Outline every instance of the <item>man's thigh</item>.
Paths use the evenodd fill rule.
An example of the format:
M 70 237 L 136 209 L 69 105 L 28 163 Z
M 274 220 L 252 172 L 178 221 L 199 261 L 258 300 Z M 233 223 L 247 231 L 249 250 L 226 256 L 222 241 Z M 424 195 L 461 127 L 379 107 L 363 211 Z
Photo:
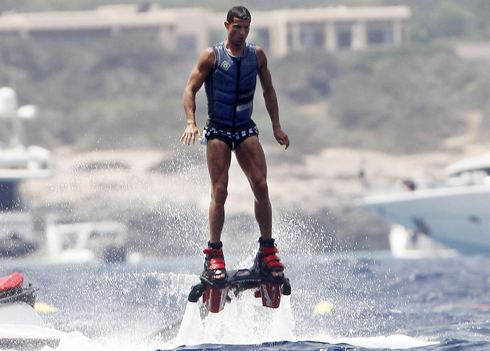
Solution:
M 259 141 L 257 136 L 254 135 L 244 140 L 240 145 L 235 151 L 238 162 L 245 174 L 251 181 L 258 180 L 266 177 L 267 172 L 267 168 L 265 156 L 262 146 Z
M 218 139 L 213 139 L 208 141 L 207 146 L 207 160 L 208 170 L 210 175 L 211 181 L 213 184 L 220 180 L 223 181 L 228 178 L 228 173 L 231 162 L 231 151 L 226 143 Z

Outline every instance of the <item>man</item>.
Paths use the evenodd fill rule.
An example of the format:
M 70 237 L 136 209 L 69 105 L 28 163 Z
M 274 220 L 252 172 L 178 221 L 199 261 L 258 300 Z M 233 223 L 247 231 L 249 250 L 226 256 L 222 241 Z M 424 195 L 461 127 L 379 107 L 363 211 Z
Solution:
M 289 138 L 282 129 L 279 121 L 278 104 L 266 56 L 261 48 L 245 41 L 250 31 L 251 15 L 244 6 L 232 7 L 228 14 L 225 24 L 228 34 L 224 42 L 205 49 L 191 73 L 183 96 L 187 125 L 180 140 L 186 145 L 194 144 L 196 135 L 200 137 L 200 141 L 207 144 L 207 161 L 211 182 L 211 201 L 209 211 L 210 239 L 207 248 L 204 252 L 206 256 L 202 278 L 212 285 L 225 284 L 227 275 L 222 247 L 221 236 L 225 218 L 224 206 L 227 197 L 228 175 L 233 150 L 238 162 L 250 183 L 255 199 L 255 216 L 260 229 L 259 248 L 253 268 L 275 280 L 282 280 L 284 267 L 277 255 L 277 251 L 272 236 L 272 210 L 268 193 L 267 178 L 267 169 L 264 152 L 258 138 L 258 129 L 251 118 L 257 74 L 261 83 L 266 107 L 271 119 L 274 135 L 279 144 L 289 148 Z M 204 83 L 208 102 L 208 119 L 203 137 L 196 124 L 195 115 L 196 106 L 195 96 Z

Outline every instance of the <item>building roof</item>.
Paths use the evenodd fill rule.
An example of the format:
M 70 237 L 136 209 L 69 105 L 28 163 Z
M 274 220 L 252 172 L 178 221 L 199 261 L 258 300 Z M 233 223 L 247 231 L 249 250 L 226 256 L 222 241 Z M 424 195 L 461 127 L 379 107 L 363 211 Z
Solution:
M 54 30 L 110 27 L 117 26 L 129 27 L 142 26 L 155 26 L 172 23 L 183 17 L 201 17 L 210 27 L 221 26 L 226 17 L 225 13 L 214 13 L 204 10 L 195 8 L 177 9 L 163 9 L 154 4 L 143 10 L 140 5 L 114 5 L 102 6 L 90 11 L 33 12 L 35 13 L 3 13 L 0 17 L 0 30 Z M 410 9 L 406 6 L 368 7 L 353 7 L 337 6 L 323 8 L 301 9 L 292 9 L 269 11 L 257 11 L 253 13 L 253 21 L 258 23 L 266 23 L 276 16 L 291 22 L 313 22 L 323 20 L 348 21 L 369 20 L 408 20 L 411 15 Z M 222 19 L 216 23 L 217 18 Z

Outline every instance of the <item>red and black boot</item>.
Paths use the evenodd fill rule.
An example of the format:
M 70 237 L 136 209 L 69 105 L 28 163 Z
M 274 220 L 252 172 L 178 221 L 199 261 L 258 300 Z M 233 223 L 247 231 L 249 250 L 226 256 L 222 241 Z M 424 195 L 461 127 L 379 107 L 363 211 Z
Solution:
M 254 264 L 252 270 L 259 272 L 262 275 L 272 280 L 281 283 L 284 279 L 284 272 L 285 267 L 280 261 L 280 259 L 277 255 L 278 251 L 272 238 L 263 240 L 262 238 L 259 238 L 259 242 L 260 246 L 255 258 Z
M 222 243 L 221 241 L 217 243 L 208 243 L 208 248 L 203 251 L 206 254 L 204 266 L 204 269 L 201 275 L 201 280 L 213 287 L 222 287 L 226 285 L 227 277 L 226 267 L 223 253 L 222 248 Z

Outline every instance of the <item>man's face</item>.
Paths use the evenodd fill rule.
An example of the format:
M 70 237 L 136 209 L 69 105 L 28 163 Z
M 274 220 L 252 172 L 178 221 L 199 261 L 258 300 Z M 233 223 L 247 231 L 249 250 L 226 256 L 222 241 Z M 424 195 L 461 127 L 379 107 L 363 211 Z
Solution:
M 228 23 L 230 22 L 225 22 L 225 26 L 228 31 L 228 40 L 233 44 L 238 47 L 243 46 L 247 37 L 249 33 L 251 20 L 249 19 L 245 20 L 241 19 L 235 17 L 232 23 Z

